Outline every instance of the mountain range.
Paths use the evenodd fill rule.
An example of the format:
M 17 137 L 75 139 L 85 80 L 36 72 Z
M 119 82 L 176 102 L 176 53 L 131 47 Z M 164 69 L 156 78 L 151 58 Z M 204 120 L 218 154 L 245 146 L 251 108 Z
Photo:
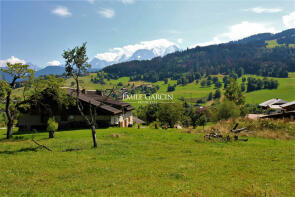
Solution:
M 150 60 L 156 57 L 160 56 L 162 57 L 166 55 L 180 50 L 176 45 L 172 44 L 168 46 L 157 45 L 150 49 L 143 49 L 139 48 L 139 49 L 129 54 L 124 53 L 114 54 L 115 57 L 111 59 L 107 59 L 98 55 L 90 61 L 90 63 L 94 69 L 101 69 L 107 66 L 114 64 L 136 60 Z
M 174 43 L 166 42 L 159 42 L 163 44 L 156 45 L 153 43 L 152 47 L 144 43 L 140 45 L 129 45 L 132 46 L 137 46 L 136 50 L 129 50 L 122 48 L 115 48 L 115 51 L 99 54 L 89 62 L 93 67 L 88 71 L 95 72 L 101 69 L 110 74 L 118 77 L 125 76 L 129 76 L 136 80 L 157 80 L 178 75 L 182 73 L 189 73 L 198 72 L 210 74 L 215 74 L 222 73 L 227 74 L 233 71 L 238 71 L 241 67 L 247 74 L 257 74 L 267 76 L 282 76 L 289 71 L 295 72 L 295 29 L 289 29 L 282 32 L 274 34 L 270 33 L 263 33 L 251 36 L 237 41 L 233 41 L 223 44 L 200 47 L 198 46 L 194 48 L 181 51 Z M 37 77 L 44 75 L 62 75 L 65 71 L 64 66 L 48 66 L 43 69 L 29 62 L 30 68 L 36 70 L 35 75 Z M 0 77 L 9 80 L 10 76 L 0 71 Z M 267 44 L 272 42 L 272 45 Z
M 179 48 L 175 45 L 169 43 L 169 46 L 162 45 L 160 44 L 150 49 L 141 49 L 141 48 L 137 50 L 132 53 L 126 54 L 122 54 L 118 55 L 114 60 L 108 61 L 96 57 L 91 60 L 90 63 L 92 66 L 89 70 L 89 72 L 96 72 L 101 69 L 107 66 L 112 64 L 135 60 L 149 60 L 155 57 L 160 56 L 164 56 L 170 53 L 172 53 L 179 50 Z M 35 77 L 38 77 L 46 75 L 60 75 L 64 74 L 65 70 L 64 66 L 48 66 L 44 68 L 41 68 L 29 62 L 30 63 L 26 63 L 31 66 L 28 68 L 35 70 Z M 12 80 L 10 76 L 0 71 L 0 79 L 3 78 L 9 81 Z
M 140 61 L 136 60 L 120 63 L 105 67 L 103 71 L 110 74 L 115 77 L 129 76 L 133 80 L 143 80 L 152 82 L 169 78 L 177 80 L 184 77 L 188 77 L 188 75 L 196 73 L 205 74 L 223 74 L 238 73 L 253 74 L 262 76 L 281 77 L 288 77 L 288 72 L 295 72 L 295 29 L 289 29 L 282 32 L 274 34 L 268 33 L 257 34 L 243 39 L 226 43 L 193 48 L 182 51 L 177 51 L 162 57 L 158 57 L 145 61 Z

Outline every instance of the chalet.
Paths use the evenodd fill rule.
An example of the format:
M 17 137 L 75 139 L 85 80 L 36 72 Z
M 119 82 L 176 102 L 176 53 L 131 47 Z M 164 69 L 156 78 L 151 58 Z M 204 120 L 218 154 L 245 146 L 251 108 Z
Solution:
M 268 106 L 273 109 L 278 109 L 275 112 L 267 115 L 265 115 L 259 118 L 270 118 L 277 119 L 284 118 L 288 118 L 292 120 L 294 120 L 295 118 L 295 101 L 288 102 L 281 99 L 279 100 L 281 101 L 277 101 L 275 104 Z M 275 108 L 273 107 L 274 105 L 275 107 Z
M 281 99 L 275 98 L 277 99 L 271 99 L 264 102 L 258 105 L 260 107 L 264 109 L 281 109 L 281 105 L 288 103 L 288 102 L 282 99 Z
M 295 111 L 295 101 L 291 101 L 291 102 L 286 103 L 280 106 L 285 110 L 288 111 Z
M 78 100 L 79 99 L 83 106 L 83 110 L 86 115 L 89 114 L 90 109 L 90 105 L 96 109 L 96 122 L 98 127 L 116 126 L 123 127 L 127 127 L 133 125 L 133 119 L 132 110 L 135 110 L 130 104 L 113 99 L 104 95 L 102 91 L 88 90 L 82 90 L 79 94 Z M 54 116 L 56 121 L 59 123 L 59 129 L 87 128 L 87 124 L 75 105 L 71 105 L 67 107 L 63 106 L 55 106 L 58 104 L 51 104 L 46 107 L 51 108 L 50 110 L 44 109 L 45 110 L 34 108 L 27 111 L 23 111 L 20 115 L 18 121 L 18 126 L 20 130 L 33 130 L 31 129 L 41 130 L 45 129 L 47 125 L 47 121 L 49 117 Z M 76 96 L 75 89 L 67 89 L 67 96 Z M 48 110 L 52 113 L 47 113 Z

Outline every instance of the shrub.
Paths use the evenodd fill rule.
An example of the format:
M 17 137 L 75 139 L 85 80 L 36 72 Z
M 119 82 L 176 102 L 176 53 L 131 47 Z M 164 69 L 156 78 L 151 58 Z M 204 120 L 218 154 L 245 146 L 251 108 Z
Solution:
M 213 117 L 216 121 L 224 119 L 233 118 L 235 118 L 239 116 L 240 114 L 240 110 L 238 106 L 232 101 L 226 100 L 225 100 L 216 106 L 216 112 L 212 114 L 215 114 L 215 117 Z
M 47 130 L 49 133 L 49 138 L 54 138 L 55 134 L 55 132 L 58 128 L 58 123 L 56 122 L 54 117 L 52 117 L 48 119 L 47 126 Z
M 159 105 L 161 106 L 160 107 L 158 112 L 158 116 L 159 120 L 162 124 L 163 125 L 169 125 L 169 127 L 173 128 L 176 123 L 180 120 L 183 113 L 183 106 L 179 104 L 173 103 L 175 104 L 169 103 L 163 103 Z

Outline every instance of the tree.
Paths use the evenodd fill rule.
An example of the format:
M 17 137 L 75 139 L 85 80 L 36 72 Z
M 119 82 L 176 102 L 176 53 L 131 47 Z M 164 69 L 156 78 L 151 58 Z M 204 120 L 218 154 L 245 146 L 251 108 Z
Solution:
M 31 86 L 31 90 L 32 94 L 28 99 L 27 98 L 28 102 L 27 106 L 18 108 L 20 111 L 26 113 L 33 111 L 40 114 L 45 118 L 48 118 L 48 120 L 44 119 L 44 121 L 47 121 L 47 126 L 49 134 L 49 138 L 54 138 L 54 133 L 57 129 L 53 129 L 55 125 L 54 124 L 52 118 L 54 119 L 54 116 L 60 114 L 64 106 L 65 110 L 70 105 L 74 105 L 74 99 L 68 96 L 65 89 L 61 88 L 64 82 L 63 78 L 56 78 L 53 74 L 45 77 L 40 77 L 34 80 Z
M 0 92 L 0 97 L 5 98 L 0 100 L 5 100 L 5 111 L 7 118 L 7 139 L 10 139 L 12 136 L 13 123 L 18 111 L 18 107 L 25 103 L 26 93 L 33 76 L 34 72 L 33 70 L 28 68 L 30 66 L 28 65 L 23 65 L 22 63 L 18 63 L 12 64 L 8 62 L 7 63 L 7 67 L 0 70 L 3 72 L 9 74 L 12 78 L 11 82 L 5 81 L 7 80 L 2 80 L 0 84 L 1 89 Z M 19 81 L 20 79 L 25 80 L 23 83 L 25 87 L 23 88 L 22 93 L 23 98 L 18 97 L 13 95 L 12 92 L 16 85 L 18 79 Z M 27 81 L 27 83 L 24 82 Z
M 221 97 L 221 91 L 218 89 L 217 89 L 214 94 L 214 99 L 217 99 Z
M 92 132 L 93 146 L 95 148 L 97 148 L 96 131 L 96 108 L 91 103 L 91 99 L 89 102 L 89 117 L 84 113 L 83 106 L 79 99 L 80 89 L 79 83 L 79 79 L 83 74 L 87 73 L 87 69 L 91 67 L 91 65 L 87 63 L 88 59 L 88 58 L 86 54 L 86 43 L 83 43 L 80 47 L 78 46 L 73 49 L 69 49 L 64 51 L 63 53 L 63 57 L 66 61 L 65 67 L 66 73 L 69 76 L 73 77 L 73 78 L 76 83 L 76 104 L 79 111 L 81 115 L 86 121 L 90 127 Z M 103 103 L 102 101 L 101 104 Z
M 191 123 L 194 129 L 196 128 L 198 122 L 197 121 L 200 117 L 202 114 L 199 109 L 198 109 L 194 107 L 190 106 L 186 108 L 185 114 L 188 118 L 189 117 Z
M 207 119 L 205 114 L 202 114 L 198 119 L 196 123 L 196 125 L 201 126 L 203 126 L 203 131 L 204 129 L 205 124 L 206 126 Z
M 168 84 L 167 92 L 171 92 L 176 90 L 175 89 L 176 85 L 172 85 Z
M 216 112 L 214 112 L 215 116 L 215 120 L 217 121 L 218 120 L 227 119 L 231 117 L 238 117 L 240 114 L 240 110 L 238 106 L 232 101 L 226 100 L 225 99 L 222 103 L 218 104 L 216 108 Z
M 176 123 L 181 119 L 181 116 L 183 112 L 183 108 L 182 105 L 178 104 L 167 103 L 163 103 L 161 104 L 160 105 L 159 111 L 158 113 L 158 117 L 161 123 L 169 125 L 169 127 L 173 128 Z
M 207 99 L 209 101 L 211 101 L 213 97 L 213 93 L 211 92 L 210 92 Z
M 216 89 L 218 89 L 222 87 L 222 83 L 218 81 L 214 83 Z
M 243 95 L 240 87 L 238 83 L 233 78 L 229 78 L 229 83 L 226 89 L 224 94 L 227 99 L 234 102 L 236 105 L 240 105 L 244 104 L 245 100 L 244 95 Z
M 204 87 L 207 85 L 207 80 L 202 80 L 201 82 L 201 86 Z
M 156 121 L 158 117 L 157 118 L 159 108 L 159 104 L 149 104 L 145 106 L 139 106 L 138 112 L 138 116 L 139 118 L 145 120 L 149 125 L 152 122 Z

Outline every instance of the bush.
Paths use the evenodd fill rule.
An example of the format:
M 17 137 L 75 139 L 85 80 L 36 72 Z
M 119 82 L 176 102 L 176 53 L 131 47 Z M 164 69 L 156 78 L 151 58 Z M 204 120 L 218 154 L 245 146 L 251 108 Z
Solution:
M 175 104 L 169 103 L 161 103 L 160 106 L 158 114 L 159 121 L 160 121 L 162 125 L 169 125 L 170 128 L 173 128 L 178 121 L 180 120 L 184 110 L 182 105 L 174 103 Z
M 231 118 L 235 118 L 239 116 L 240 114 L 240 110 L 238 106 L 233 102 L 228 100 L 224 100 L 224 101 L 217 105 L 216 109 L 215 115 L 214 119 L 217 121 L 219 120 Z
M 52 117 L 48 119 L 47 126 L 47 130 L 49 133 L 49 138 L 54 138 L 55 134 L 55 132 L 58 128 L 58 123 L 56 122 L 54 117 Z

